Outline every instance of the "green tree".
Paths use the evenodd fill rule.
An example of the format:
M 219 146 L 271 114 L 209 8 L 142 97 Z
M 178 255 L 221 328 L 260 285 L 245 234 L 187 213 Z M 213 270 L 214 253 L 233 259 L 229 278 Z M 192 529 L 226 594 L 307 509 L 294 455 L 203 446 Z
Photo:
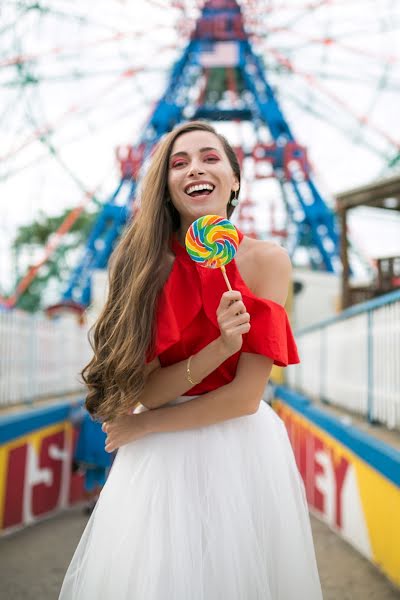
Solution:
M 45 264 L 40 269 L 27 289 L 22 293 L 17 302 L 17 307 L 30 312 L 35 312 L 43 309 L 49 304 L 58 300 L 72 270 L 76 264 L 82 251 L 91 229 L 99 213 L 100 208 L 93 212 L 82 212 Z M 39 216 L 32 223 L 19 227 L 12 245 L 15 269 L 15 288 L 27 272 L 31 265 L 40 260 L 40 253 L 49 241 L 51 236 L 61 225 L 72 209 L 67 209 L 57 216 L 49 216 L 40 211 Z

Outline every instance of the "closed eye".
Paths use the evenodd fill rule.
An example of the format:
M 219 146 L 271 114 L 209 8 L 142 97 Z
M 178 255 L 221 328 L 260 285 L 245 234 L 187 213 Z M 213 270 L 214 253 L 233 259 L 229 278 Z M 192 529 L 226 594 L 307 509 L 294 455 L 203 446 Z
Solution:
M 171 164 L 171 166 L 172 168 L 184 166 L 187 163 L 184 160 L 180 159 L 179 160 L 173 161 Z

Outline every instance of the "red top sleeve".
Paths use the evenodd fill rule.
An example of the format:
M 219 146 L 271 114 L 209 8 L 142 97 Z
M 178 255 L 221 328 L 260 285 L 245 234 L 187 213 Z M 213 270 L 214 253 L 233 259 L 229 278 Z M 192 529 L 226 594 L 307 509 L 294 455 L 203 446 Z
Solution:
M 185 359 L 203 348 L 220 335 L 216 314 L 221 296 L 227 289 L 222 273 L 217 269 L 206 269 L 194 263 L 187 254 L 186 249 L 173 238 L 172 249 L 175 254 L 175 260 L 171 271 L 158 300 L 156 315 L 156 336 L 154 349 L 148 352 L 147 358 L 149 362 L 157 355 L 162 366 L 167 366 Z M 242 352 L 261 354 L 273 359 L 275 364 L 282 367 L 300 362 L 295 341 L 286 312 L 284 307 L 273 301 L 255 296 L 246 285 L 238 270 L 234 259 L 225 268 L 233 289 L 240 291 L 251 318 L 251 330 L 243 336 L 243 344 L 241 350 L 229 358 L 199 384 L 190 390 L 191 395 L 204 393 L 232 381 L 235 375 L 238 361 Z M 244 235 L 238 230 L 240 241 Z
M 270 300 L 243 295 L 246 297 L 244 302 L 251 317 L 251 329 L 243 338 L 242 352 L 250 352 L 267 356 L 273 359 L 276 365 L 283 367 L 300 362 L 296 345 L 289 321 L 284 307 Z

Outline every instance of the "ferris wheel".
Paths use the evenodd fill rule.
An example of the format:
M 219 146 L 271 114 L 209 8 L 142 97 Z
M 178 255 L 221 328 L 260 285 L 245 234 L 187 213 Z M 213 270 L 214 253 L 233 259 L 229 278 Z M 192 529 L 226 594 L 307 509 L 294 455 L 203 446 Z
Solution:
M 114 148 L 133 143 L 144 132 L 150 116 L 194 30 L 205 3 L 184 1 L 147 0 L 138 14 L 137 4 L 127 1 L 97 1 L 95 11 L 90 1 L 72 2 L 49 0 L 45 4 L 6 0 L 2 7 L 0 82 L 3 92 L 0 106 L 3 135 L 0 144 L 0 186 L 11 207 L 17 202 L 54 211 L 54 196 L 66 205 L 87 208 L 101 202 L 114 186 L 122 163 L 115 160 Z M 306 146 L 313 169 L 329 196 L 329 190 L 340 189 L 344 182 L 364 182 L 400 165 L 400 128 L 395 112 L 395 99 L 400 87 L 399 67 L 400 53 L 396 43 L 400 21 L 400 3 L 392 0 L 375 3 L 369 0 L 269 1 L 243 0 L 240 4 L 248 37 L 264 68 L 271 86 L 297 139 Z M 274 203 L 274 194 L 262 226 L 269 234 L 285 236 L 289 202 Z M 213 92 L 222 104 L 234 93 L 225 77 L 219 81 L 215 72 Z M 237 128 L 237 146 L 252 135 L 244 124 Z M 257 176 L 249 175 L 246 194 L 257 196 Z M 248 200 L 246 217 L 251 228 L 251 206 Z

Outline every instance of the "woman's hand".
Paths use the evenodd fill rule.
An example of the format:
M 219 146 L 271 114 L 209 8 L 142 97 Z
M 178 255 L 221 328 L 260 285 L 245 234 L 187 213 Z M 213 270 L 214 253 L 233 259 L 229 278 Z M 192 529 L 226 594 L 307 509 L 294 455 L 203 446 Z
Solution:
M 242 300 L 242 294 L 238 291 L 228 291 L 222 294 L 221 300 L 216 313 L 219 326 L 221 333 L 221 340 L 228 352 L 234 354 L 239 351 L 242 345 L 242 335 L 246 333 L 250 330 L 250 317 Z
M 116 450 L 120 447 L 128 443 L 144 437 L 146 431 L 143 426 L 143 422 L 139 415 L 134 414 L 127 416 L 121 416 L 114 419 L 112 421 L 104 422 L 101 429 L 107 434 L 105 445 L 106 452 L 112 452 Z

